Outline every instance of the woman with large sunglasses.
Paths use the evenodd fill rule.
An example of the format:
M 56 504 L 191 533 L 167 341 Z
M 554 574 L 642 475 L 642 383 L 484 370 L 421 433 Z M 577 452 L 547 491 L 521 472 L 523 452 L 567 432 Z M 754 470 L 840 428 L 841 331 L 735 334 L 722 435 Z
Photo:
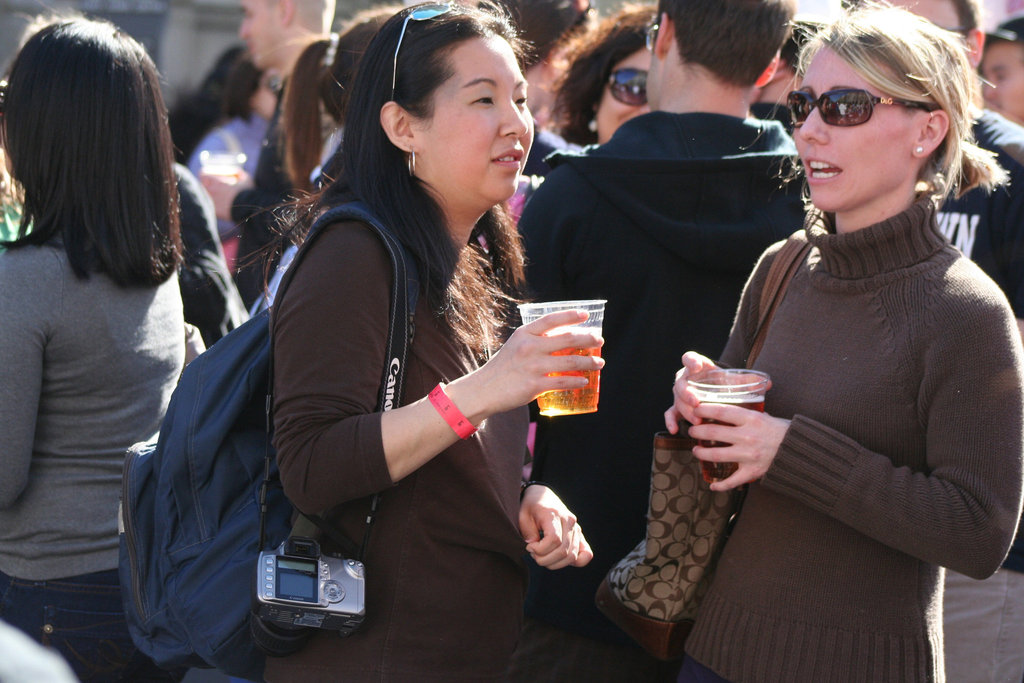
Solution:
M 417 5 L 390 18 L 367 47 L 352 88 L 339 162 L 340 176 L 309 205 L 309 217 L 332 205 L 359 198 L 393 231 L 415 260 L 421 285 L 400 407 L 375 413 L 389 315 L 390 261 L 378 239 L 360 222 L 329 225 L 302 263 L 271 317 L 274 339 L 275 441 L 284 491 L 300 511 L 321 511 L 352 538 L 360 538 L 372 493 L 382 494 L 366 556 L 366 621 L 346 639 L 318 630 L 301 652 L 267 662 L 268 681 L 502 680 L 521 628 L 526 553 L 548 568 L 585 565 L 593 555 L 574 518 L 546 485 L 520 486 L 530 401 L 548 389 L 585 386 L 584 377 L 552 374 L 600 368 L 602 359 L 550 355 L 557 350 L 601 344 L 595 335 L 551 331 L 584 319 L 580 312 L 551 315 L 508 334 L 505 324 L 522 282 L 523 258 L 516 231 L 500 206 L 514 191 L 533 136 L 513 25 L 502 13 L 453 5 Z
M 654 20 L 656 12 L 653 6 L 628 5 L 581 34 L 574 35 L 566 47 L 569 66 L 558 87 L 555 103 L 555 120 L 560 122 L 560 134 L 569 142 L 581 145 L 607 142 L 622 123 L 633 117 L 649 111 L 646 95 L 646 79 L 651 57 L 645 46 L 645 31 Z
M 811 39 L 802 56 L 802 89 L 790 96 L 797 145 L 813 205 L 805 226 L 810 247 L 776 313 L 755 367 L 772 376 L 764 414 L 729 405 L 700 404 L 686 386 L 687 377 L 715 363 L 694 353 L 686 353 L 665 422 L 672 432 L 690 425 L 689 435 L 726 445 L 693 449 L 701 460 L 738 463 L 734 474 L 711 486 L 718 491 L 748 485 L 746 500 L 687 645 L 681 681 L 944 681 L 941 609 L 943 566 L 980 579 L 996 572 L 1011 543 L 1020 512 L 1024 434 L 1024 361 L 1015 318 L 998 287 L 944 238 L 935 223 L 936 204 L 944 196 L 998 183 L 1003 175 L 990 156 L 971 143 L 971 70 L 957 37 L 899 9 L 867 9 L 840 19 Z M 767 251 L 748 282 L 721 365 L 744 366 L 758 322 L 758 302 L 779 244 Z

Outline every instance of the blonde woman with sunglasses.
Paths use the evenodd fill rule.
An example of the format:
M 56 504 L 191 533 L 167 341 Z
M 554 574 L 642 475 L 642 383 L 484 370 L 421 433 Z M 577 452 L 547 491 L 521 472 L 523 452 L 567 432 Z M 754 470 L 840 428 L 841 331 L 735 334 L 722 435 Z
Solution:
M 688 644 L 680 681 L 945 681 L 941 609 L 943 566 L 980 579 L 996 572 L 1010 545 L 1021 509 L 1024 408 L 1021 342 L 1012 311 L 998 287 L 944 238 L 935 223 L 936 204 L 944 197 L 1000 182 L 1003 172 L 971 140 L 969 67 L 958 38 L 900 9 L 867 8 L 840 19 L 812 38 L 801 56 L 802 88 L 789 96 L 798 148 L 813 208 L 805 225 L 809 248 L 775 316 L 755 366 L 773 378 L 763 413 L 699 403 L 685 385 L 688 376 L 715 363 L 694 353 L 685 354 L 666 421 L 669 429 L 727 445 L 694 450 L 701 460 L 738 462 L 736 472 L 711 488 L 749 487 L 746 500 Z M 742 367 L 750 349 L 767 271 L 779 248 L 768 249 L 748 282 L 721 365 Z

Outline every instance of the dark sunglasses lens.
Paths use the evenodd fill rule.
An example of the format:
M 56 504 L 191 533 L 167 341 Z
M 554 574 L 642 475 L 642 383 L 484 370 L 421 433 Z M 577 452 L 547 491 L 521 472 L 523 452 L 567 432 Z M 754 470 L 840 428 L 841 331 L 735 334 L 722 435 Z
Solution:
M 787 104 L 790 111 L 792 120 L 794 124 L 802 124 L 808 117 L 813 107 L 814 103 L 813 99 L 807 93 L 796 91 L 789 93 L 787 100 Z
M 613 72 L 611 76 L 611 91 L 614 98 L 619 101 L 630 106 L 641 106 L 647 103 L 646 90 L 646 82 L 647 72 L 642 70 L 629 68 Z
M 873 109 L 870 95 L 864 90 L 838 90 L 824 93 L 819 100 L 822 118 L 828 124 L 838 126 L 850 126 L 862 124 L 870 118 Z

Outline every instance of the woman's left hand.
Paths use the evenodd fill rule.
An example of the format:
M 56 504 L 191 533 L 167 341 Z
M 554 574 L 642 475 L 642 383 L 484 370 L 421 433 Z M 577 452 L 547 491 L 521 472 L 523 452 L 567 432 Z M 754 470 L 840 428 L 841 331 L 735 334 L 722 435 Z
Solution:
M 698 459 L 711 462 L 729 462 L 738 463 L 739 467 L 730 477 L 710 485 L 711 490 L 720 491 L 728 490 L 761 478 L 769 469 L 787 432 L 790 421 L 774 417 L 765 413 L 733 405 L 704 402 L 695 407 L 694 414 L 702 423 L 691 426 L 688 432 L 691 437 L 704 441 L 717 441 L 724 445 L 715 447 L 695 446 L 692 451 Z M 724 424 L 706 424 L 707 419 L 719 421 Z
M 519 519 L 520 530 L 527 544 L 526 549 L 539 566 L 554 570 L 569 566 L 583 567 L 593 558 L 593 553 L 575 517 L 552 490 L 543 485 L 533 484 L 525 489 L 520 506 Z

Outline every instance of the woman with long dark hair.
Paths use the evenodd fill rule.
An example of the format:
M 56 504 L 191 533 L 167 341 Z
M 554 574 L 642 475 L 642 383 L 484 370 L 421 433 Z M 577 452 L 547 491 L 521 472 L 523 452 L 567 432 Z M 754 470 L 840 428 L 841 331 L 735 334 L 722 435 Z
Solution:
M 575 311 L 548 316 L 509 334 L 506 324 L 523 282 L 523 259 L 518 237 L 501 205 L 514 191 L 533 137 L 514 29 L 501 13 L 452 5 L 417 5 L 392 16 L 369 45 L 357 74 L 347 112 L 338 179 L 319 196 L 309 216 L 340 202 L 361 199 L 398 237 L 415 259 L 421 287 L 400 407 L 384 413 L 374 412 L 388 326 L 390 271 L 389 258 L 375 236 L 358 221 L 327 226 L 298 269 L 271 319 L 275 345 L 275 442 L 284 490 L 300 511 L 322 512 L 352 538 L 360 537 L 371 494 L 382 494 L 366 557 L 366 622 L 346 639 L 320 632 L 296 655 L 267 661 L 267 680 L 501 680 L 519 634 L 525 578 L 524 554 L 551 568 L 587 564 L 592 554 L 574 517 L 545 485 L 520 486 L 530 401 L 547 390 L 585 386 L 583 377 L 553 374 L 598 369 L 604 362 L 595 357 L 550 355 L 563 348 L 598 346 L 599 336 L 554 330 L 579 322 L 586 314 Z M 463 417 L 449 423 L 443 414 Z
M 16 57 L 0 95 L 3 143 L 23 213 L 18 234 L 0 259 L 0 434 L 0 617 L 63 654 L 82 680 L 137 681 L 171 679 L 136 650 L 128 635 L 117 576 L 118 554 L 117 513 L 124 453 L 129 446 L 155 435 L 184 361 L 184 322 L 176 272 L 180 259 L 177 192 L 172 147 L 157 71 L 141 45 L 109 23 L 73 18 L 49 24 L 29 38 Z

